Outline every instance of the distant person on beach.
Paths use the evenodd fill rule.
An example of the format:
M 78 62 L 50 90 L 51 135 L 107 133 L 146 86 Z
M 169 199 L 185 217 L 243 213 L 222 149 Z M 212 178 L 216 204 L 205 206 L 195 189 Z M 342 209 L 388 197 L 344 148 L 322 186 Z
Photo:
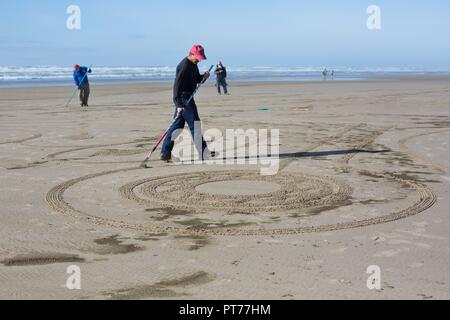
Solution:
M 88 101 L 90 93 L 90 87 L 88 78 L 87 74 L 92 72 L 92 70 L 85 67 L 79 66 L 78 64 L 74 64 L 74 69 L 73 76 L 75 84 L 78 87 L 79 91 L 79 95 L 81 106 L 82 107 L 88 107 Z
M 203 137 L 201 132 L 195 132 L 195 130 L 202 130 L 194 124 L 201 121 L 198 112 L 196 104 L 194 99 L 188 101 L 196 89 L 198 84 L 210 77 L 209 71 L 202 75 L 199 71 L 198 64 L 199 62 L 207 59 L 205 55 L 204 48 L 200 45 L 194 45 L 191 49 L 189 55 L 181 61 L 176 70 L 176 76 L 173 93 L 175 107 L 174 122 L 168 131 L 161 150 L 161 160 L 168 162 L 172 160 L 172 152 L 174 145 L 175 136 L 173 136 L 176 131 L 184 128 L 187 121 L 195 146 L 199 149 L 201 143 L 202 153 L 201 157 L 203 161 L 205 156 L 214 156 L 205 154 L 207 149 L 207 145 Z
M 335 73 L 333 69 L 331 72 L 332 81 L 333 80 L 334 80 Z
M 221 93 L 221 87 L 225 88 L 224 89 L 224 94 L 227 95 L 228 95 L 228 91 L 227 86 L 228 86 L 226 81 L 227 75 L 227 71 L 225 67 L 223 66 L 222 62 L 219 62 L 219 63 L 216 67 L 215 73 L 217 78 L 217 83 L 216 83 L 219 96 Z
M 324 69 L 322 73 L 323 77 L 323 80 L 326 80 L 328 75 L 328 70 L 326 69 Z

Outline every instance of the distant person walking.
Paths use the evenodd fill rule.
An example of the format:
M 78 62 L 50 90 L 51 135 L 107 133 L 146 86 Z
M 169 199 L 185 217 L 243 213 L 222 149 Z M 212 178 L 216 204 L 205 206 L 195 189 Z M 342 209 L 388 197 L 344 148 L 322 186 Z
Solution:
M 323 80 L 326 80 L 328 75 L 328 70 L 326 69 L 324 69 L 322 73 L 323 77 Z
M 90 93 L 90 87 L 88 78 L 87 74 L 92 72 L 92 70 L 85 67 L 80 66 L 77 64 L 74 65 L 74 70 L 73 75 L 74 81 L 79 90 L 79 95 L 81 107 L 88 107 L 88 101 Z
M 333 80 L 334 80 L 335 73 L 333 69 L 331 72 L 332 81 Z
M 228 91 L 227 86 L 228 86 L 226 81 L 227 75 L 227 71 L 225 67 L 223 66 L 222 62 L 219 62 L 219 63 L 216 67 L 215 73 L 217 78 L 217 89 L 220 96 L 221 92 L 221 87 L 223 87 L 225 96 L 226 95 L 228 95 Z

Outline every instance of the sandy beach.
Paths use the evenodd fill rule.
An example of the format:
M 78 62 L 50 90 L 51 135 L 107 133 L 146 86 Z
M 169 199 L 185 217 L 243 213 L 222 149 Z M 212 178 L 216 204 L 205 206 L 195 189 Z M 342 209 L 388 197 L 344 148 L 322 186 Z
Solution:
M 285 82 L 253 82 L 231 83 L 231 96 L 218 96 L 211 82 L 202 88 L 196 99 L 204 129 L 279 129 L 280 169 L 276 175 L 261 176 L 258 164 L 219 165 L 204 164 L 178 165 L 152 160 L 148 169 L 139 168 L 140 163 L 169 123 L 173 112 L 171 83 L 100 85 L 93 83 L 89 109 L 81 109 L 74 100 L 69 108 L 64 107 L 72 87 L 0 89 L 0 299 L 420 299 L 450 299 L 450 145 L 450 76 L 427 76 L 369 81 Z M 68 266 L 81 268 L 81 290 L 69 290 L 66 286 Z M 378 266 L 381 272 L 381 289 L 368 290 L 368 266 Z

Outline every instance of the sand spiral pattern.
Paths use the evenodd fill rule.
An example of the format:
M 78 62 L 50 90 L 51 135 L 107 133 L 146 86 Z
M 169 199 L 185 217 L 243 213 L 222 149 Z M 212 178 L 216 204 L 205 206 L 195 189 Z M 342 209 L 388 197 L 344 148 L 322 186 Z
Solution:
M 279 174 L 275 176 L 262 176 L 257 173 L 245 171 L 210 171 L 206 172 L 190 173 L 164 177 L 143 179 L 123 186 L 120 190 L 122 196 L 142 204 L 162 206 L 168 206 L 201 213 L 205 211 L 233 213 L 266 213 L 336 204 L 348 199 L 352 191 L 351 187 L 342 182 L 329 177 L 325 177 L 295 174 Z M 244 195 L 227 195 L 200 193 L 195 189 L 199 186 L 214 182 L 234 181 L 232 180 L 244 180 L 254 182 L 266 182 L 278 185 L 281 188 L 277 191 L 264 194 Z
M 165 232 L 182 235 L 238 236 L 282 235 L 299 234 L 332 231 L 363 227 L 394 221 L 418 214 L 430 208 L 436 201 L 436 197 L 434 193 L 424 185 L 414 181 L 406 180 L 388 173 L 371 173 L 386 179 L 407 185 L 418 193 L 419 199 L 413 204 L 407 208 L 378 217 L 341 223 L 300 227 L 271 229 L 248 229 L 226 228 L 209 229 L 205 228 L 183 228 L 170 225 L 163 225 L 155 223 L 148 223 L 142 224 L 122 221 L 106 218 L 83 212 L 75 208 L 64 199 L 64 194 L 67 189 L 81 182 L 100 177 L 123 172 L 138 170 L 137 168 L 127 168 L 88 175 L 65 182 L 52 188 L 47 194 L 46 200 L 50 207 L 56 211 L 81 221 L 87 222 L 101 226 L 125 229 L 130 229 L 143 232 L 156 233 Z M 149 201 L 135 196 L 135 193 L 129 191 L 148 182 L 146 179 L 128 185 L 121 188 L 122 195 L 136 201 Z
M 293 210 L 314 207 L 335 205 L 349 199 L 352 193 L 352 188 L 343 182 L 327 176 L 315 176 L 289 172 L 267 177 L 260 176 L 256 172 L 227 170 L 229 171 L 206 171 L 142 179 L 125 185 L 119 190 L 122 197 L 145 205 L 182 209 L 199 214 L 207 213 L 238 214 L 252 214 L 278 212 L 287 212 Z M 369 174 L 417 191 L 418 199 L 408 207 L 379 216 L 331 224 L 313 224 L 302 226 L 288 225 L 272 228 L 261 227 L 252 229 L 225 227 L 213 228 L 201 226 L 181 227 L 175 224 L 152 221 L 144 223 L 136 223 L 116 220 L 85 213 L 73 207 L 64 200 L 64 192 L 75 184 L 92 179 L 124 172 L 139 170 L 138 168 L 127 168 L 89 175 L 68 181 L 53 188 L 47 195 L 47 202 L 54 210 L 81 220 L 99 225 L 118 228 L 123 228 L 152 233 L 160 233 L 164 232 L 181 235 L 236 236 L 257 236 L 298 234 L 333 231 L 363 227 L 390 222 L 418 214 L 433 206 L 438 199 L 432 190 L 422 183 L 392 173 L 367 171 Z M 199 192 L 197 188 L 203 185 L 216 182 L 239 181 L 240 179 L 254 183 L 262 182 L 278 185 L 280 190 L 261 194 L 235 195 Z M 361 139 L 355 148 L 364 148 L 390 128 L 381 128 L 365 133 L 365 138 Z M 335 163 L 345 172 L 362 172 L 362 170 L 351 167 L 349 163 L 356 153 L 352 153 L 339 158 Z

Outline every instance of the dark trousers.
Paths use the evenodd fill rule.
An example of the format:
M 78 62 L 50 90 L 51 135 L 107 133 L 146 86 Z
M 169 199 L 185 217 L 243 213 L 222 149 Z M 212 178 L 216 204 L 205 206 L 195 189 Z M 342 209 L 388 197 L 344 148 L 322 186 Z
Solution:
M 227 84 L 225 79 L 217 79 L 217 89 L 219 94 L 221 94 L 221 87 L 225 88 L 224 89 L 224 93 L 228 95 Z
M 88 101 L 90 93 L 90 88 L 89 84 L 83 84 L 79 86 L 80 96 L 79 94 L 80 101 L 82 105 L 88 105 Z
M 188 99 L 183 99 L 183 103 L 185 107 L 185 111 L 180 115 L 178 117 L 178 112 L 177 107 L 175 107 L 174 122 L 170 128 L 164 141 L 162 148 L 161 154 L 166 157 L 170 156 L 174 147 L 174 141 L 177 137 L 173 134 L 178 130 L 184 128 L 186 123 L 188 124 L 193 139 L 199 152 L 200 152 L 199 148 L 201 144 L 202 153 L 200 158 L 203 159 L 203 155 L 205 150 L 207 149 L 207 145 L 202 135 L 200 123 L 200 119 L 195 101 L 193 98 L 188 105 L 186 104 Z M 197 121 L 197 127 L 194 125 Z M 199 132 L 195 132 L 196 128 Z M 199 141 L 195 141 L 197 137 Z

